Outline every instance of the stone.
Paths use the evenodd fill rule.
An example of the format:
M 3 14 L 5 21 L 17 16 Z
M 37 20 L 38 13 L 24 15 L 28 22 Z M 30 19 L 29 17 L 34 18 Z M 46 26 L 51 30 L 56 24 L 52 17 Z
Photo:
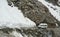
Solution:
M 60 2 L 59 4 L 60 0 L 45 0 L 48 2 L 54 4 L 52 5 L 56 5 L 60 7 Z
M 42 3 L 37 0 L 19 0 L 17 1 L 15 1 L 13 2 L 14 6 L 18 7 L 18 9 L 22 11 L 23 15 L 31 20 L 36 23 L 36 27 L 37 26 L 41 23 L 47 23 L 49 28 L 50 25 L 50 27 L 55 28 L 56 26 L 56 22 L 59 26 L 60 24 L 60 23 L 49 11 L 47 7 L 42 4 Z M 11 0 L 11 2 L 12 2 L 12 1 Z M 15 3 L 14 4 L 14 2 L 15 2 Z M 19 5 L 18 3 L 19 2 Z M 53 25 L 53 26 L 52 27 L 52 25 Z

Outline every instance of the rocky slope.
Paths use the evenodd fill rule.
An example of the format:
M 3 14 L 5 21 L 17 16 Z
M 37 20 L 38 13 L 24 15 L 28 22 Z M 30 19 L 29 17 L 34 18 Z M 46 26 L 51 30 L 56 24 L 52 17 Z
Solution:
M 33 24 L 32 25 L 29 25 L 29 23 L 28 22 L 26 22 L 26 20 L 22 20 L 22 18 L 21 18 L 21 22 L 25 21 L 25 23 L 23 24 L 20 23 L 20 20 L 18 20 L 19 23 L 18 24 L 14 23 L 14 24 L 7 23 L 7 24 L 1 24 L 1 26 L 0 26 L 0 37 L 60 37 L 59 33 L 60 34 L 60 28 L 55 28 L 56 27 L 56 24 L 55 23 L 57 23 L 58 25 L 60 25 L 59 21 L 51 13 L 49 9 L 50 9 L 45 6 L 45 4 L 43 4 L 44 2 L 43 2 L 40 0 L 40 2 L 38 0 L 6 0 L 8 2 L 8 5 L 7 4 L 5 4 L 6 6 L 4 6 L 4 3 L 6 3 L 4 0 L 0 0 L 1 3 L 3 3 L 3 6 L 2 7 L 4 7 L 3 9 L 5 10 L 5 7 L 6 9 L 9 9 L 11 6 L 12 12 L 13 14 L 11 14 L 11 18 L 12 16 L 15 12 L 18 11 L 18 10 L 16 10 L 15 12 L 13 12 L 14 11 L 14 9 L 17 9 L 13 7 L 18 7 L 19 10 L 21 10 L 23 14 L 25 17 L 27 17 L 36 23 L 37 27 L 40 23 L 47 23 L 48 24 L 48 27 L 54 27 L 54 28 L 38 28 L 33 26 Z M 46 1 L 49 1 L 51 3 L 55 5 L 59 6 L 56 0 L 53 0 L 53 1 L 52 0 L 47 0 L 45 1 L 46 2 Z M 30 27 L 30 28 L 27 28 L 27 25 L 24 24 L 27 23 L 28 24 L 28 27 Z M 0 7 L 2 4 L 0 4 Z M 10 11 L 9 13 L 11 13 Z M 23 27 L 21 27 L 23 25 Z M 31 26 L 33 26 L 32 28 Z M 21 14 L 19 15 L 20 16 Z M 9 7 L 8 6 L 9 5 Z M 2 14 L 4 14 L 2 13 Z M 17 17 L 19 17 L 17 16 Z M 6 27 L 6 26 L 8 26 Z M 51 2 L 52 1 L 52 2 Z M 50 4 L 49 4 L 50 5 Z M 7 8 L 6 7 L 7 7 Z M 12 9 L 13 8 L 13 9 Z M 54 9 L 55 10 L 55 9 Z M 17 12 L 18 13 L 18 12 Z M 9 14 L 10 15 L 10 14 Z M 22 16 L 23 17 L 23 16 Z M 12 21 L 11 22 L 12 22 Z M 20 28 L 21 27 L 21 28 Z
M 45 29 L 32 28 L 26 29 L 18 29 L 6 28 L 2 28 L 4 29 L 0 29 L 0 37 L 52 37 L 53 33 L 53 32 L 49 30 L 49 31 Z
M 15 29 L 10 28 L 6 28 L 0 29 L 0 37 L 60 37 L 59 33 L 60 35 L 60 29 L 59 31 L 60 28 L 53 28 L 41 29 L 42 28 L 39 29 L 35 27 L 31 28 L 27 28 L 29 29 L 25 28 L 19 29 L 15 28 Z
M 14 6 L 18 7 L 19 10 L 21 10 L 25 17 L 29 17 L 28 18 L 36 23 L 36 27 L 37 26 L 41 23 L 47 23 L 48 25 L 48 27 L 56 27 L 56 22 L 60 27 L 60 23 L 49 11 L 49 9 L 40 2 L 37 0 L 8 0 L 8 5 L 10 5 L 11 7 L 12 3 L 10 3 L 13 2 Z M 54 1 L 55 0 L 53 0 L 53 1 Z M 9 2 L 9 1 L 10 1 L 10 2 Z
M 45 0 L 48 2 L 53 4 L 54 5 L 60 6 L 60 0 Z

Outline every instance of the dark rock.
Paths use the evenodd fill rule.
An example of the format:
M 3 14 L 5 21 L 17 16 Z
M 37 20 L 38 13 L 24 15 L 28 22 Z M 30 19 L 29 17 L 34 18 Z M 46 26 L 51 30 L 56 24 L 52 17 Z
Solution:
M 41 29 L 35 27 L 34 28 L 24 29 L 26 28 L 22 29 L 20 29 L 14 28 L 16 29 L 8 28 L 4 28 L 0 30 L 0 37 L 15 37 L 18 35 L 15 36 L 15 35 L 14 36 L 12 32 L 17 31 L 14 33 L 16 34 L 16 32 L 21 34 L 23 37 L 25 37 L 25 35 L 28 37 L 60 37 L 60 28 L 51 28 L 43 29 L 39 28 Z M 8 34 L 7 32 L 6 34 L 4 30 L 6 30 L 6 31 L 10 33 Z M 23 31 L 22 32 L 22 30 L 23 30 Z
M 49 25 L 51 27 L 56 27 L 56 22 L 59 26 L 60 24 L 60 23 L 49 11 L 47 7 L 42 4 L 42 3 L 37 0 L 17 0 L 19 1 L 14 1 L 13 0 L 13 4 L 18 7 L 19 11 L 20 9 L 26 18 L 27 17 L 36 23 L 36 27 L 37 26 L 41 23 L 47 23 L 49 28 Z M 11 1 L 12 3 L 12 0 L 10 0 Z M 51 0 L 49 0 L 51 1 L 53 0 Z M 53 1 L 53 2 L 54 2 L 55 1 Z M 15 3 L 14 4 L 14 2 L 15 2 Z M 53 25 L 54 26 L 52 26 L 52 25 Z
M 8 33 L 13 31 L 13 29 L 11 28 L 2 28 L 4 29 L 0 29 L 0 31 L 4 32 L 5 33 L 10 34 Z
M 60 2 L 59 0 L 44 0 L 46 1 L 53 4 L 54 5 L 60 6 L 59 3 L 60 5 L 59 1 Z
M 0 29 L 0 37 L 16 37 L 12 35 L 9 34 L 12 33 L 13 29 L 11 28 L 2 28 L 4 29 Z
M 46 29 L 50 31 L 50 29 L 53 33 L 52 32 L 53 36 L 54 37 L 60 37 L 60 28 L 48 28 Z

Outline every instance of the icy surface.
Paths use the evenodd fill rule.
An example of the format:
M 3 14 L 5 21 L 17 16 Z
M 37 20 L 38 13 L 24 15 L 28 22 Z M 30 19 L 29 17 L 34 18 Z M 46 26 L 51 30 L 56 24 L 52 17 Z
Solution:
M 37 0 L 43 3 L 41 4 L 44 4 L 49 10 L 54 17 L 56 17 L 56 20 L 57 18 L 60 22 L 60 7 L 56 6 L 55 6 L 51 3 L 49 3 L 44 0 Z
M 16 28 L 21 27 L 31 27 L 35 26 L 35 23 L 28 19 L 29 18 L 24 17 L 21 11 L 17 9 L 19 8 L 15 7 L 12 7 L 8 5 L 7 0 L 0 0 L 0 26 L 2 26 L 2 28 L 5 27 L 9 27 L 13 28 L 18 27 Z

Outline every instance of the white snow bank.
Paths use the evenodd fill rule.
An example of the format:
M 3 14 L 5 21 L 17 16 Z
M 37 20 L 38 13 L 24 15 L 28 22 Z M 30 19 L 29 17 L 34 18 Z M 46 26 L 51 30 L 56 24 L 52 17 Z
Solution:
M 0 0 L 0 26 L 2 27 L 6 27 L 4 26 L 13 28 L 18 27 L 31 27 L 35 26 L 35 23 L 30 20 L 29 19 L 24 17 L 21 11 L 17 9 L 19 8 L 15 7 L 10 7 L 7 2 L 7 0 Z
M 37 0 L 39 1 L 46 6 L 54 17 L 56 17 L 56 20 L 57 18 L 60 22 L 60 7 L 56 6 L 55 6 L 51 3 L 49 3 L 44 0 Z M 55 9 L 57 10 L 54 10 Z

